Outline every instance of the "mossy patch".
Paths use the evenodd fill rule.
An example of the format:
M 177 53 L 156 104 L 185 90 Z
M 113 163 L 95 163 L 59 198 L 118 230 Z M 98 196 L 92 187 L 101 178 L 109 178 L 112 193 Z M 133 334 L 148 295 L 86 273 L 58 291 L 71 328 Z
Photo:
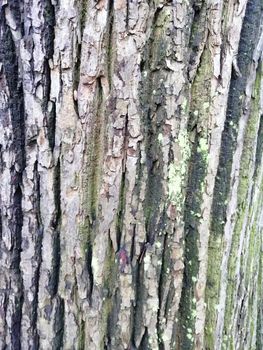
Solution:
M 206 47 L 201 58 L 200 66 L 192 86 L 191 95 L 191 102 L 189 110 L 188 137 L 192 142 L 192 146 L 186 154 L 191 154 L 187 170 L 189 175 L 186 195 L 184 215 L 185 229 L 185 264 L 182 295 L 179 309 L 180 315 L 179 319 L 180 331 L 179 335 L 178 348 L 186 349 L 190 349 L 194 348 L 194 338 L 196 314 L 196 308 L 195 287 L 198 277 L 199 270 L 198 249 L 198 229 L 199 225 L 202 220 L 202 214 L 201 209 L 205 184 L 205 179 L 207 172 L 207 165 L 209 148 L 207 127 L 209 118 L 210 94 L 210 78 L 212 74 L 211 67 L 211 59 L 209 51 Z
M 104 264 L 103 274 L 102 297 L 103 301 L 101 311 L 101 320 L 100 324 L 102 337 L 101 338 L 101 349 L 104 349 L 104 344 L 108 342 L 112 332 L 112 330 L 116 324 L 112 324 L 114 318 L 112 314 L 114 310 L 114 297 L 116 289 L 117 277 L 118 267 L 116 262 L 115 253 L 109 236 L 108 238 L 108 245 L 106 257 L 106 260 Z
M 215 329 L 217 315 L 217 311 L 213 308 L 218 302 L 220 287 L 222 254 L 224 250 L 223 243 L 223 237 L 226 218 L 226 214 L 231 184 L 231 173 L 232 169 L 233 155 L 237 146 L 237 134 L 240 117 L 243 113 L 244 95 L 253 54 L 256 36 L 258 31 L 256 27 L 259 16 L 259 2 L 253 5 L 249 0 L 246 10 L 246 14 L 243 25 L 237 60 L 237 64 L 243 76 L 237 76 L 233 70 L 232 74 L 228 99 L 226 118 L 222 137 L 219 164 L 214 190 L 212 210 L 212 214 L 211 231 L 209 243 L 208 274 L 207 278 L 206 301 L 208 308 L 206 323 L 205 343 L 208 348 L 214 348 L 214 335 L 211 329 Z M 238 258 L 236 254 L 239 246 L 240 236 L 244 222 L 248 199 L 247 196 L 249 185 L 248 181 L 252 163 L 253 144 L 255 137 L 255 128 L 258 118 L 257 111 L 251 113 L 246 133 L 242 157 L 240 173 L 240 180 L 238 190 L 238 207 L 235 227 L 232 239 L 232 245 L 228 265 L 228 282 L 225 315 L 225 324 L 223 332 L 223 347 L 226 349 L 234 349 L 232 334 L 234 307 L 236 303 L 235 297 L 237 290 L 235 275 Z M 251 19 L 255 16 L 255 21 Z M 255 105 L 259 105 L 258 100 Z
M 254 87 L 254 99 L 252 99 L 252 104 L 244 141 L 240 171 L 238 193 L 237 191 L 238 199 L 238 206 L 236 222 L 233 235 L 231 251 L 228 266 L 228 277 L 227 296 L 226 301 L 224 335 L 226 335 L 226 341 L 224 341 L 226 348 L 232 344 L 233 340 L 231 336 L 232 322 L 234 315 L 234 306 L 236 302 L 237 287 L 235 278 L 236 272 L 236 265 L 239 258 L 236 255 L 240 241 L 240 236 L 247 214 L 249 219 L 252 214 L 253 207 L 249 208 L 251 204 L 248 196 L 248 192 L 250 185 L 249 181 L 251 172 L 253 168 L 252 161 L 254 157 L 255 149 L 255 140 L 257 137 L 257 125 L 259 125 L 260 112 L 259 111 L 260 85 L 260 73 L 261 69 L 259 69 Z M 248 262 L 255 253 L 253 249 L 257 249 L 252 241 L 249 245 L 249 251 L 245 254 L 248 258 Z M 251 241 L 253 239 L 255 227 L 250 229 Z M 244 282 L 246 286 L 251 278 L 250 273 L 246 275 L 247 281 Z M 241 267 L 245 263 L 241 261 Z
M 164 164 L 162 148 L 163 146 L 163 124 L 167 114 L 165 107 L 167 91 L 164 83 L 166 79 L 166 60 L 168 52 L 169 42 L 169 38 L 166 34 L 166 30 L 171 20 L 170 9 L 162 8 L 164 9 L 157 9 L 153 21 L 152 32 L 145 47 L 140 65 L 142 76 L 140 87 L 140 103 L 142 114 L 143 126 L 145 138 L 146 152 L 147 183 L 144 203 L 145 225 L 147 241 L 152 243 L 155 239 L 156 234 L 159 229 L 158 220 L 159 222 L 162 210 L 160 204 L 164 195 L 163 182 L 163 174 Z

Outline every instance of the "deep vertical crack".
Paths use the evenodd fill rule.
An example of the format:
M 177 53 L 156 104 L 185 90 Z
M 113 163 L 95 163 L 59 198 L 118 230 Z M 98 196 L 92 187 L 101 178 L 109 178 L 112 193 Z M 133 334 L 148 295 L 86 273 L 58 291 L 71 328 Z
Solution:
M 13 134 L 12 147 L 15 157 L 14 165 L 11 167 L 12 189 L 11 195 L 12 197 L 12 211 L 11 218 L 9 222 L 9 228 L 11 233 L 12 247 L 10 254 L 10 271 L 11 287 L 14 298 L 14 310 L 11 316 L 11 326 L 12 330 L 11 337 L 12 348 L 20 350 L 21 346 L 21 325 L 23 298 L 23 285 L 20 267 L 23 219 L 22 202 L 22 174 L 25 167 L 25 116 L 24 111 L 22 82 L 20 77 L 18 61 L 15 44 L 13 40 L 11 31 L 6 23 L 3 9 L 1 12 L 1 32 L 2 34 L 0 46 L 0 59 L 3 64 L 3 68 L 9 91 L 9 109 L 11 113 L 11 121 Z M 17 4 L 12 2 L 10 6 L 19 27 L 23 26 L 17 8 Z

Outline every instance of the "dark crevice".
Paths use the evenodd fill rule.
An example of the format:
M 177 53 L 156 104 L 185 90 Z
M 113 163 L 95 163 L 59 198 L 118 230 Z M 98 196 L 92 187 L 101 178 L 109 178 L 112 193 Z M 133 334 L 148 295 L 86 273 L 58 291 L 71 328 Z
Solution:
M 93 253 L 92 247 L 92 243 L 88 241 L 86 245 L 86 263 L 88 274 L 89 280 L 88 297 L 88 298 L 91 304 L 92 291 L 93 289 L 94 280 L 92 266 L 92 251 Z M 90 237 L 87 238 L 90 239 Z
M 202 128 L 198 127 L 201 123 L 199 112 L 200 106 L 204 100 L 209 101 L 209 92 L 207 87 L 210 85 L 210 80 L 208 74 L 209 74 L 207 68 L 210 63 L 209 60 L 208 47 L 206 46 L 201 55 L 199 64 L 197 68 L 197 72 L 194 78 L 192 89 L 192 95 L 191 99 L 192 99 L 189 112 L 188 124 L 187 125 L 187 130 L 189 134 L 189 139 L 197 141 L 202 137 L 201 133 L 201 129 Z M 201 134 L 195 139 L 197 134 Z M 205 69 L 207 71 L 205 75 L 204 73 Z M 200 80 L 199 74 L 202 78 Z M 198 113 L 196 114 L 196 110 Z
M 124 217 L 125 213 L 125 206 L 126 200 L 125 196 L 126 184 L 126 162 L 127 158 L 128 138 L 128 114 L 126 114 L 125 119 L 125 123 L 123 133 L 124 142 L 122 143 L 124 144 L 122 166 L 122 175 L 121 182 L 120 186 L 119 203 L 117 211 L 117 223 L 116 228 L 117 248 L 119 252 L 121 245 L 121 243 Z
M 148 330 L 146 328 L 143 338 L 141 339 L 141 332 L 144 327 L 143 312 L 143 304 L 147 296 L 144 284 L 144 257 L 149 246 L 153 245 L 157 234 L 164 229 L 163 207 L 159 205 L 162 203 L 163 189 L 162 183 L 163 179 L 163 158 L 160 144 L 157 140 L 157 135 L 162 134 L 164 121 L 166 116 L 165 103 L 165 98 L 167 91 L 161 79 L 165 80 L 166 70 L 167 40 L 164 25 L 166 18 L 166 12 L 159 8 L 156 9 L 152 23 L 152 32 L 145 46 L 140 65 L 141 75 L 141 80 L 139 89 L 140 99 L 140 103 L 145 139 L 146 162 L 145 164 L 147 175 L 145 197 L 143 204 L 145 220 L 145 229 L 146 235 L 144 244 L 142 245 L 140 254 L 133 275 L 135 290 L 135 302 L 132 319 L 133 321 L 131 343 L 136 349 L 139 342 L 138 349 L 150 349 Z M 143 173 L 141 164 L 139 170 L 139 180 Z M 140 181 L 136 186 L 136 190 L 140 190 Z
M 77 54 L 76 61 L 74 65 L 73 74 L 73 93 L 74 107 L 76 113 L 78 116 L 78 103 L 77 99 L 74 95 L 78 91 L 80 76 L 80 69 L 81 55 L 81 51 L 82 47 L 81 43 L 78 43 L 77 48 Z
M 11 345 L 13 349 L 20 350 L 21 346 L 20 341 L 23 298 L 23 283 L 20 269 L 22 234 L 23 219 L 22 204 L 22 173 L 25 167 L 25 117 L 23 99 L 23 90 L 20 76 L 18 59 L 16 55 L 16 47 L 12 37 L 12 34 L 5 20 L 4 12 L 2 9 L 0 23 L 1 29 L 0 56 L 0 60 L 3 64 L 3 71 L 5 75 L 9 92 L 9 108 L 11 115 L 11 119 L 13 135 L 11 151 L 15 153 L 15 164 L 10 169 L 12 181 L 11 185 L 12 189 L 11 195 L 12 199 L 12 209 L 11 218 L 9 222 L 9 226 L 11 234 L 12 248 L 10 255 L 10 276 L 12 292 L 14 297 L 14 308 L 11 317 Z M 18 27 L 22 26 L 21 16 L 19 12 L 19 4 L 12 0 L 9 5 Z
M 107 324 L 106 337 L 104 343 L 104 349 L 111 350 L 117 349 L 122 344 L 116 344 L 116 329 L 118 322 L 118 317 L 120 309 L 120 301 L 121 301 L 120 297 L 120 293 L 118 288 L 116 288 L 112 293 L 112 307 L 110 312 L 108 315 L 107 320 Z
M 63 100 L 62 99 L 63 93 L 63 88 L 64 84 L 62 76 L 63 76 L 62 65 L 61 61 L 62 63 L 61 53 L 58 55 L 60 56 L 59 59 L 59 76 L 60 80 L 59 89 L 60 87 L 59 92 L 58 102 L 59 101 Z
M 136 348 L 137 341 L 141 333 L 141 330 L 143 326 L 143 317 L 142 319 L 143 311 L 143 305 L 146 295 L 146 293 L 144 285 L 144 271 L 143 260 L 142 262 L 137 264 L 133 277 L 134 278 L 135 290 L 135 304 L 133 308 L 133 317 L 132 315 L 133 323 L 131 339 L 131 344 Z
M 125 207 L 125 179 L 126 171 L 123 171 L 122 174 L 120 189 L 119 202 L 117 213 L 117 220 L 116 231 L 117 247 L 117 251 L 119 251 L 121 246 L 121 241 L 123 228 L 123 224 Z
M 104 99 L 101 79 L 100 76 L 97 80 L 97 114 L 94 126 L 92 132 L 92 143 L 90 153 L 90 167 L 91 165 L 89 190 L 90 196 L 90 217 L 91 221 L 95 223 L 97 216 L 97 212 L 98 208 L 97 208 L 99 177 L 101 166 L 100 162 L 101 158 L 101 153 L 103 150 L 104 116 L 103 109 L 102 111 L 103 105 L 103 99 Z
M 23 6 L 20 6 L 19 2 L 16 0 L 9 0 L 8 2 L 8 6 L 18 28 L 21 32 L 22 37 L 24 33 L 23 29 Z M 3 1 L 2 0 L 1 5 L 2 7 L 3 5 L 2 6 Z
M 54 170 L 54 201 L 55 209 L 54 216 L 52 220 L 53 237 L 52 252 L 52 271 L 50 275 L 49 286 L 49 291 L 52 298 L 57 294 L 58 289 L 59 277 L 61 257 L 60 256 L 60 235 L 61 213 L 61 183 L 60 185 L 61 180 L 60 159 L 57 163 Z
M 223 237 L 227 215 L 227 209 L 232 186 L 231 176 L 233 164 L 233 157 L 237 147 L 238 132 L 240 120 L 249 111 L 245 111 L 246 89 L 253 60 L 253 54 L 259 33 L 260 9 L 260 0 L 253 1 L 249 0 L 247 5 L 241 33 L 237 57 L 236 58 L 237 67 L 232 67 L 232 72 L 228 97 L 225 123 L 222 135 L 218 169 L 214 187 L 211 219 L 211 232 L 209 240 L 209 249 L 211 249 L 211 261 L 220 262 L 223 248 Z M 250 122 L 248 121 L 244 135 L 244 140 L 243 151 L 239 174 L 239 186 L 237 195 L 238 205 L 236 212 L 237 220 L 233 238 L 231 251 L 237 250 L 240 231 L 243 224 L 243 216 L 244 210 L 247 205 L 249 185 L 245 179 L 248 173 L 247 167 L 249 163 L 250 144 L 253 140 L 249 140 L 250 126 Z M 233 295 L 237 292 L 238 288 L 235 282 L 235 264 L 231 252 L 230 257 L 228 276 L 227 295 L 225 318 L 226 323 L 224 326 L 223 334 L 226 339 L 230 333 L 228 321 L 236 311 L 233 304 Z M 220 264 L 216 263 L 214 267 L 208 270 L 206 297 L 207 306 L 212 308 L 217 301 L 220 293 L 220 278 L 218 281 L 218 274 L 220 277 L 221 269 Z M 207 319 L 208 325 L 205 330 L 207 347 L 212 347 L 215 341 L 212 330 L 216 322 L 216 312 L 209 312 Z M 228 339 L 225 343 L 226 347 L 230 346 L 230 342 Z M 238 68 L 242 74 L 238 74 Z
M 258 0 L 254 1 L 250 0 L 247 5 L 246 12 L 241 33 L 241 36 L 237 58 L 237 63 L 242 75 L 238 78 L 233 68 L 230 86 L 225 124 L 222 136 L 219 164 L 215 183 L 212 210 L 212 215 L 213 219 L 212 224 L 212 232 L 219 234 L 219 233 L 223 234 L 223 229 L 226 218 L 227 201 L 231 185 L 230 180 L 232 166 L 233 156 L 237 143 L 237 133 L 239 120 L 243 112 L 244 98 L 247 81 L 249 72 L 249 68 L 252 62 L 253 54 L 257 40 L 260 16 L 260 1 Z
M 108 8 L 107 29 L 107 35 L 106 39 L 107 51 L 107 56 L 106 60 L 107 64 L 107 72 L 109 88 L 111 91 L 112 83 L 112 77 L 114 66 L 114 44 L 113 40 L 114 28 L 114 0 L 109 0 L 108 4 Z
M 2 313 L 1 317 L 3 321 L 3 330 L 2 335 L 3 339 L 5 338 L 8 332 L 7 328 L 7 322 L 6 318 L 7 312 L 9 294 L 8 291 L 8 283 L 6 279 L 6 277 L 4 282 L 5 284 L 5 288 L 4 293 L 1 293 L 2 301 L 2 310 L 1 308 Z M 3 349 L 3 350 L 7 350 L 7 344 L 4 344 Z M 3 285 L 4 287 L 4 284 Z
M 190 1 L 192 2 L 192 8 L 193 8 L 195 12 L 200 12 L 205 3 L 205 0 L 194 0 Z
M 204 44 L 206 40 L 207 28 L 207 6 L 206 2 L 201 0 L 202 1 L 195 1 L 193 4 L 193 12 L 191 26 L 190 30 L 189 45 L 189 61 L 188 74 L 188 78 L 190 81 L 194 78 L 190 76 L 191 70 L 198 65 L 197 59 L 199 59 L 200 53 L 204 48 Z
M 80 20 L 80 25 L 81 37 L 81 41 L 82 39 L 83 33 L 85 28 L 85 24 L 87 16 L 88 2 L 87 0 L 81 0 L 80 3 L 80 14 L 79 12 Z
M 58 290 L 59 279 L 60 265 L 60 238 L 59 227 L 54 233 L 53 241 L 52 254 L 52 270 L 49 282 L 50 294 L 52 298 L 57 294 Z
M 210 68 L 211 66 L 209 50 L 206 46 L 202 53 L 199 65 L 191 89 L 191 97 L 189 117 L 187 127 L 189 139 L 192 141 L 191 154 L 188 165 L 188 175 L 184 208 L 184 239 L 185 243 L 184 250 L 184 267 L 182 293 L 181 295 L 178 314 L 178 326 L 176 340 L 178 348 L 187 349 L 193 348 L 193 337 L 189 337 L 189 333 L 193 334 L 195 326 L 195 317 L 193 311 L 196 307 L 195 302 L 195 281 L 198 275 L 199 267 L 198 247 L 199 237 L 198 227 L 202 216 L 201 208 L 203 199 L 203 191 L 207 165 L 207 154 L 209 146 L 208 137 L 202 125 L 208 118 L 207 112 L 203 108 L 204 103 L 210 103 L 210 81 L 211 73 Z M 207 149 L 201 149 L 201 142 L 205 143 Z
M 9 106 L 11 113 L 11 119 L 13 131 L 13 148 L 16 154 L 16 162 L 19 169 L 19 173 L 21 173 L 25 165 L 25 129 L 23 95 L 23 90 L 22 83 L 19 77 L 19 73 L 18 60 L 16 54 L 16 50 L 15 45 L 13 41 L 11 32 L 9 28 L 5 23 L 4 19 L 2 19 L 3 32 L 3 36 L 1 44 L 2 51 L 0 52 L 1 60 L 3 63 L 4 71 L 7 82 L 10 97 L 9 102 Z
M 38 172 L 38 163 L 36 160 L 34 167 L 34 175 L 35 189 L 34 187 L 35 198 L 34 202 L 35 208 L 34 208 L 37 221 L 37 228 L 35 238 L 35 255 L 34 260 L 36 264 L 36 268 L 34 274 L 34 284 L 33 282 L 34 290 L 34 299 L 32 303 L 32 318 L 31 325 L 32 329 L 33 341 L 35 348 L 38 348 L 39 344 L 39 338 L 37 328 L 37 320 L 38 300 L 39 282 L 40 274 L 40 270 L 42 259 L 42 249 L 43 231 L 43 227 L 41 218 L 40 205 L 40 199 L 41 195 L 40 188 L 40 176 Z
M 55 146 L 55 142 L 56 126 L 56 103 L 52 101 L 49 101 L 48 110 L 44 112 L 46 112 L 47 122 L 46 127 L 47 125 L 47 136 L 49 143 L 49 147 L 51 148 L 52 152 Z
M 151 350 L 151 348 L 149 342 L 149 336 L 148 329 L 149 328 L 145 327 L 145 331 L 142 338 L 141 342 L 138 348 L 138 350 Z
M 54 170 L 54 196 L 55 214 L 53 220 L 54 229 L 55 229 L 60 225 L 61 217 L 61 177 L 60 160 L 58 160 Z
M 263 144 L 263 115 L 261 115 L 260 118 L 260 123 L 257 138 L 257 145 L 256 152 L 255 163 L 256 167 L 255 176 L 257 173 L 257 169 L 260 169 L 261 165 L 262 158 Z
M 157 230 L 157 224 L 160 213 L 160 204 L 163 193 L 162 183 L 163 171 L 163 157 L 159 156 L 162 152 L 159 144 L 156 140 L 156 135 L 162 132 L 162 128 L 166 113 L 164 108 L 166 91 L 164 84 L 159 82 L 163 76 L 166 65 L 165 64 L 166 43 L 163 37 L 164 33 L 161 30 L 159 20 L 162 10 L 158 8 L 155 12 L 152 26 L 153 28 L 152 33 L 146 45 L 140 65 L 142 76 L 140 91 L 140 102 L 144 123 L 144 130 L 146 150 L 147 183 L 144 204 L 146 241 L 153 245 Z
M 130 12 L 130 8 L 129 1 L 131 0 L 126 0 L 126 20 L 125 18 L 126 26 L 126 31 L 129 32 L 129 20 Z
M 197 150 L 200 136 L 196 134 L 191 154 L 190 165 L 188 170 L 189 176 L 186 195 L 184 215 L 185 229 L 185 251 L 184 255 L 185 265 L 183 277 L 183 285 L 179 308 L 179 322 L 180 322 L 177 336 L 178 346 L 183 349 L 192 349 L 192 340 L 187 337 L 187 329 L 194 329 L 194 321 L 191 316 L 192 310 L 195 306 L 193 303 L 194 297 L 195 299 L 193 277 L 197 277 L 199 268 L 198 253 L 198 228 L 200 217 L 200 209 L 202 201 L 202 194 L 201 189 L 203 180 L 206 174 L 206 164 L 201 154 Z
M 239 94 L 236 94 L 234 89 L 230 87 L 229 98 L 229 107 L 227 111 L 225 123 L 222 138 L 219 162 L 214 190 L 214 197 L 212 207 L 212 216 L 211 231 L 218 234 L 223 232 L 226 219 L 226 211 L 228 194 L 230 189 L 230 178 L 234 151 L 236 147 L 237 135 L 237 129 L 242 107 L 242 100 L 239 99 Z M 232 86 L 235 78 L 232 75 L 231 84 Z M 233 101 L 234 95 L 236 96 L 235 101 Z M 244 90 L 239 93 L 243 94 Z
M 23 294 L 23 289 L 22 278 L 20 269 L 21 253 L 22 232 L 23 218 L 21 203 L 22 203 L 22 191 L 20 185 L 17 185 L 13 198 L 13 213 L 12 217 L 11 230 L 13 238 L 13 246 L 11 264 L 11 268 L 13 272 L 11 277 L 18 291 L 13 293 L 15 294 L 14 303 L 15 308 L 13 313 L 11 317 L 11 329 L 12 327 L 11 340 L 12 348 L 20 350 L 21 348 L 20 339 L 21 341 L 21 322 L 22 316 Z
M 85 337 L 86 339 L 85 332 L 85 322 L 82 318 L 81 320 L 79 330 L 79 337 L 78 350 L 85 350 Z
M 162 255 L 162 262 L 161 269 L 159 277 L 158 290 L 158 296 L 159 304 L 157 316 L 157 331 L 159 342 L 159 350 L 164 350 L 164 346 L 162 338 L 162 333 L 163 329 L 162 324 L 161 314 L 163 302 L 163 287 L 165 283 L 167 270 L 170 259 L 169 260 L 170 251 L 168 243 L 168 238 L 169 236 L 167 232 L 166 232 L 164 236 L 162 244 L 163 248 Z
M 76 55 L 73 70 L 73 94 L 74 108 L 77 115 L 79 114 L 77 96 L 74 94 L 77 94 L 79 85 L 80 77 L 81 56 L 82 48 L 83 33 L 84 33 L 86 19 L 87 17 L 87 10 L 88 4 L 87 0 L 81 0 L 79 4 L 79 16 L 80 20 L 79 24 L 80 28 L 80 36 L 76 44 L 77 45 L 76 50 Z
M 64 327 L 64 322 L 65 306 L 64 299 L 63 299 L 58 296 L 56 296 L 57 300 L 57 306 L 55 316 L 54 328 L 54 332 L 55 336 L 54 337 L 52 350 L 56 350 L 63 349 L 63 345 Z
M 54 31 L 55 23 L 55 8 L 52 4 L 51 0 L 43 2 L 43 9 L 44 25 L 42 31 L 42 36 L 44 43 L 44 50 L 45 54 L 44 65 L 44 69 L 42 78 L 43 80 L 44 93 L 44 97 L 42 103 L 42 108 L 46 118 L 47 134 L 48 139 L 50 148 L 53 150 L 55 145 L 56 114 L 56 104 L 50 100 L 51 82 L 51 72 L 49 64 L 49 60 L 53 58 L 54 50 L 55 29 Z
M 45 57 L 48 59 L 53 58 L 54 48 L 55 30 L 54 30 L 56 22 L 55 19 L 55 8 L 53 4 L 52 5 L 52 0 L 44 0 L 46 1 L 42 1 L 43 5 L 43 15 L 45 23 L 45 25 L 43 29 L 42 36 L 44 39 L 45 53 Z
M 101 166 L 102 152 L 104 151 L 105 133 L 105 117 L 103 109 L 104 103 L 104 95 L 101 81 L 101 77 L 97 77 L 96 106 L 96 118 L 93 125 L 90 136 L 91 143 L 90 141 L 88 148 L 88 154 L 87 167 L 88 167 L 86 188 L 87 202 L 87 213 L 86 228 L 85 249 L 86 263 L 85 265 L 89 276 L 88 299 L 91 301 L 93 286 L 93 274 L 92 265 L 93 245 L 94 237 L 97 227 L 97 216 L 99 215 L 98 200 L 98 192 L 101 179 L 100 175 L 101 171 Z
M 135 245 L 136 229 L 136 224 L 133 225 L 132 236 L 131 250 L 130 253 L 130 260 L 132 263 L 133 257 L 134 259 L 135 249 Z

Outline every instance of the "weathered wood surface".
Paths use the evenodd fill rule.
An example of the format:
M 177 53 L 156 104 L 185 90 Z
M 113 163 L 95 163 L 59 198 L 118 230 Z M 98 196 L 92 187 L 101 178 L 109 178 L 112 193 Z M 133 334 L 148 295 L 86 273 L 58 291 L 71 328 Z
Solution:
M 0 201 L 1 205 L 0 246 L 0 349 L 109 349 L 113 350 L 176 349 L 262 349 L 262 299 L 263 164 L 262 159 L 263 130 L 262 111 L 262 0 L 176 0 L 172 1 L 72 0 L 0 0 Z

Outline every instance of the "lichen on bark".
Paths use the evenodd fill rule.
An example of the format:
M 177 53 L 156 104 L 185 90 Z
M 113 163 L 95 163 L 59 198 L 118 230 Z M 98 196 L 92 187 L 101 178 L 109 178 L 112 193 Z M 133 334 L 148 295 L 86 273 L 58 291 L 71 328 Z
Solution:
M 263 145 L 262 108 L 262 5 L 260 0 L 218 1 L 140 1 L 13 0 L 0 2 L 0 326 L 0 349 L 106 349 L 110 350 L 179 349 L 262 349 L 262 204 Z

